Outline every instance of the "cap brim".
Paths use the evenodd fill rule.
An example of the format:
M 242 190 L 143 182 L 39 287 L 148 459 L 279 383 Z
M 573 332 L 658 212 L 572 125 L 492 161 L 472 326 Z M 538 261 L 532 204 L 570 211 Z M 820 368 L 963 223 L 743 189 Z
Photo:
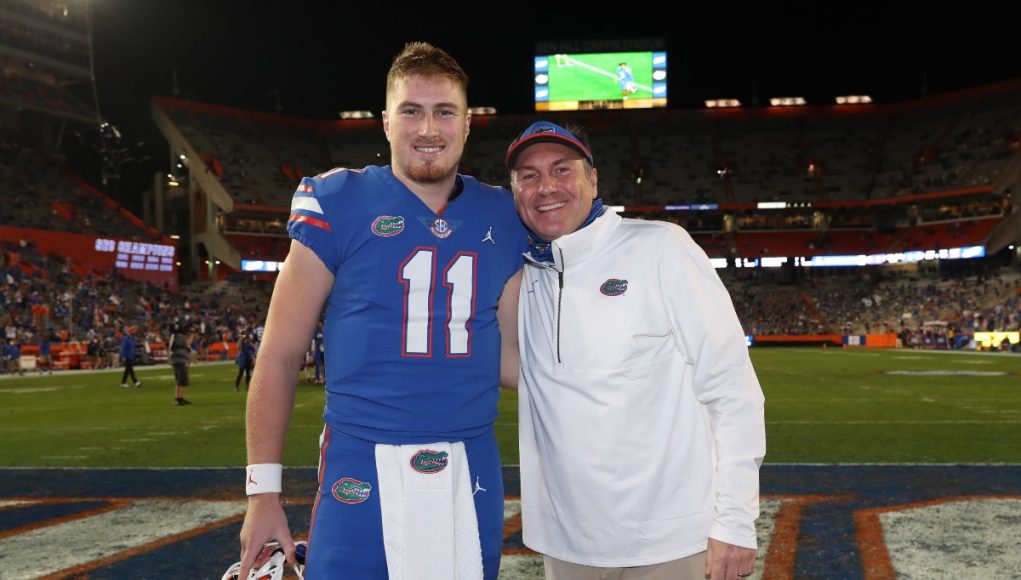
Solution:
M 505 165 L 512 170 L 520 153 L 529 146 L 540 143 L 554 143 L 566 146 L 578 152 L 590 165 L 594 164 L 591 152 L 581 141 L 566 129 L 550 122 L 541 121 L 535 123 L 526 129 L 509 147 L 505 159 Z

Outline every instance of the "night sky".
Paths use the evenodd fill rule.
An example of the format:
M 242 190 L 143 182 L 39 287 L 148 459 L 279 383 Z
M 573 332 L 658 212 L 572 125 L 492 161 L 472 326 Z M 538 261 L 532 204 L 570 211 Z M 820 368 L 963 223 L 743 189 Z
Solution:
M 835 2 L 793 2 L 787 1 L 675 3 L 682 15 L 672 18 L 642 2 L 621 2 L 617 11 L 591 11 L 584 2 L 482 3 L 431 2 L 405 5 L 377 2 L 250 0 L 93 0 L 96 81 L 102 115 L 122 129 L 126 140 L 160 140 L 147 111 L 152 95 L 171 95 L 175 69 L 181 98 L 270 112 L 274 111 L 277 90 L 284 114 L 335 120 L 338 110 L 365 109 L 377 112 L 383 107 L 385 74 L 393 57 L 408 40 L 426 40 L 449 51 L 470 76 L 469 105 L 496 107 L 500 113 L 532 112 L 532 58 L 537 41 L 661 38 L 667 43 L 670 108 L 698 108 L 706 97 L 737 97 L 746 104 L 796 94 L 811 98 L 863 92 L 882 102 L 944 92 L 953 88 L 1021 77 L 1021 26 L 992 3 L 970 2 L 947 12 L 919 2 L 894 2 L 839 5 Z

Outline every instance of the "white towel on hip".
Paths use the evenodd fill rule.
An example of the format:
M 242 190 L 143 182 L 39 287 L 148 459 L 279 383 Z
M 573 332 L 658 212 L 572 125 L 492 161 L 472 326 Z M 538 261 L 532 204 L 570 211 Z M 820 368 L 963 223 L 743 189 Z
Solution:
M 375 448 L 385 552 L 390 580 L 480 580 L 484 577 L 477 517 L 471 489 L 470 474 L 463 442 L 439 442 L 430 444 L 398 445 L 377 444 Z

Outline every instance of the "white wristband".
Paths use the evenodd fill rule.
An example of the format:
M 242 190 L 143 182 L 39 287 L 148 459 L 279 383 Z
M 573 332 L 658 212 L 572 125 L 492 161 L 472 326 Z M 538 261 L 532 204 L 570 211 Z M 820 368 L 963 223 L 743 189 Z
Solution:
M 246 492 L 248 496 L 253 495 L 267 493 L 280 493 L 282 490 L 282 464 L 254 464 L 247 466 L 246 472 Z

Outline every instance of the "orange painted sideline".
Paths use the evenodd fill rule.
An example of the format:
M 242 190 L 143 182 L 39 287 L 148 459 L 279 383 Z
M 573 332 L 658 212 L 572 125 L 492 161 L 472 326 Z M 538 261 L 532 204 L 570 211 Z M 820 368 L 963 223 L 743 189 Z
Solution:
M 774 524 L 774 530 L 769 549 L 764 559 L 761 580 L 783 580 L 795 578 L 794 574 L 801 517 L 804 507 L 809 505 L 837 501 L 846 501 L 851 496 L 798 495 L 790 496 L 762 495 L 762 499 L 779 499 L 782 503 Z
M 882 513 L 898 511 L 954 502 L 993 499 L 1021 499 L 1021 495 L 965 495 L 940 498 L 918 502 L 858 510 L 854 515 L 856 527 L 856 537 L 862 562 L 863 575 L 866 580 L 882 580 L 897 578 L 884 538 L 880 517 Z
M 521 532 L 523 528 L 522 523 L 522 516 L 520 510 L 517 514 L 505 520 L 505 524 L 502 538 L 505 539 L 514 533 Z M 540 554 L 526 547 L 519 548 L 501 549 L 501 555 L 530 555 L 539 556 Z M 505 496 L 505 500 L 516 500 L 520 501 L 520 497 L 516 496 Z

